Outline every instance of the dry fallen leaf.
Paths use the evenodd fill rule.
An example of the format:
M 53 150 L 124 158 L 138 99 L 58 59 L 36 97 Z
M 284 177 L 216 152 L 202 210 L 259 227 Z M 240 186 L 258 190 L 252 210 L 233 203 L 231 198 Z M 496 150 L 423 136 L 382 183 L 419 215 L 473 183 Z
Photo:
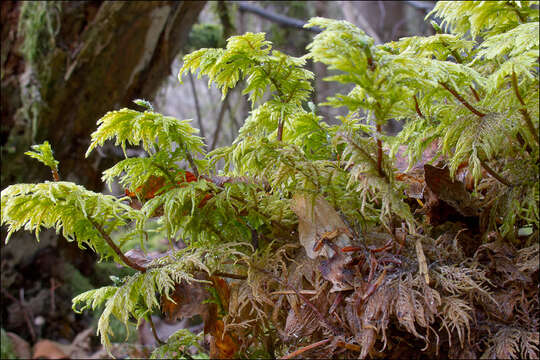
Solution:
M 164 295 L 161 296 L 161 309 L 168 320 L 180 320 L 185 317 L 191 317 L 195 315 L 201 315 L 203 319 L 207 317 L 209 312 L 209 304 L 205 303 L 211 296 L 206 288 L 210 285 L 204 283 L 193 281 L 190 283 L 184 281 L 175 285 L 175 289 L 168 297 Z M 208 280 L 206 273 L 200 273 L 197 277 L 203 280 Z
M 299 218 L 298 230 L 301 243 L 304 247 L 308 256 L 313 259 L 319 256 L 324 256 L 331 259 L 335 252 L 328 246 L 323 246 L 319 251 L 315 251 L 318 243 L 325 234 L 330 234 L 337 230 L 339 234 L 331 241 L 340 248 L 352 245 L 348 228 L 334 208 L 321 196 L 317 196 L 312 203 L 312 197 L 305 194 L 294 194 L 292 209 Z
M 345 266 L 351 262 L 352 257 L 341 252 L 340 249 L 351 246 L 351 242 L 352 234 L 337 212 L 323 197 L 319 196 L 315 197 L 312 203 L 312 198 L 304 194 L 295 194 L 293 198 L 293 210 L 299 218 L 299 223 L 298 228 L 300 241 L 306 251 L 306 254 L 312 259 L 322 256 L 328 258 L 321 261 L 319 266 L 322 276 L 333 284 L 331 292 L 349 290 L 353 288 L 349 285 L 352 283 L 352 272 Z
M 63 345 L 53 341 L 47 340 L 39 340 L 34 346 L 34 350 L 33 359 L 69 359 L 69 354 L 70 350 L 65 349 L 70 346 Z
M 27 359 L 31 357 L 31 348 L 28 342 L 23 339 L 14 333 L 10 332 L 5 333 L 9 338 L 13 346 L 13 350 L 16 356 L 21 359 Z
M 478 210 L 473 201 L 470 195 L 466 190 L 464 184 L 458 181 L 454 181 L 450 176 L 448 168 L 439 168 L 426 164 L 424 167 L 424 175 L 426 184 L 431 191 L 435 194 L 438 199 L 442 200 L 459 212 L 462 215 L 466 217 L 477 216 L 478 214 Z

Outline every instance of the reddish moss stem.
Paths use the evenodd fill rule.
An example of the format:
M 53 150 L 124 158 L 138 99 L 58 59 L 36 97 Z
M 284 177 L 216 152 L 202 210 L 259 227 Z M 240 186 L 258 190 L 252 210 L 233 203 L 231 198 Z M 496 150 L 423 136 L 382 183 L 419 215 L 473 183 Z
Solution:
M 537 143 L 540 143 L 539 137 L 537 132 L 532 121 L 528 112 L 525 106 L 526 106 L 524 101 L 519 91 L 518 85 L 517 76 L 513 70 L 512 75 L 512 85 L 515 94 L 518 100 L 523 107 L 523 108 L 519 110 L 522 115 L 529 130 Z
M 416 95 L 413 95 L 413 98 L 415 102 L 415 109 L 419 117 L 423 118 L 424 120 L 425 118 L 425 117 L 421 111 L 419 107 L 419 105 Z
M 283 131 L 283 129 L 284 123 L 282 119 L 278 124 L 278 130 L 277 139 L 278 141 L 282 141 Z
M 122 252 L 116 245 L 108 234 L 92 219 L 88 219 L 94 227 L 101 235 L 107 243 L 120 258 L 126 265 L 136 270 L 144 273 L 147 269 L 133 262 L 122 253 Z
M 476 90 L 470 85 L 469 86 L 469 87 L 475 98 L 477 102 L 480 101 L 480 98 Z
M 377 170 L 379 174 L 381 177 L 385 177 L 385 174 L 382 169 L 382 155 L 383 157 L 382 150 L 382 142 L 380 138 L 381 134 L 381 125 L 377 124 L 376 128 L 378 133 L 377 140 Z
M 473 113 L 478 116 L 483 118 L 486 114 L 479 111 L 470 104 L 461 96 L 445 82 L 439 82 L 439 84 L 445 88 L 448 91 L 458 100 L 468 109 Z
M 215 272 L 211 275 L 215 276 L 241 280 L 246 280 L 247 278 L 247 276 L 243 275 L 234 274 L 222 272 Z
M 481 160 L 480 162 L 482 166 L 490 175 L 503 184 L 509 187 L 513 186 L 503 178 L 492 169 L 485 161 Z

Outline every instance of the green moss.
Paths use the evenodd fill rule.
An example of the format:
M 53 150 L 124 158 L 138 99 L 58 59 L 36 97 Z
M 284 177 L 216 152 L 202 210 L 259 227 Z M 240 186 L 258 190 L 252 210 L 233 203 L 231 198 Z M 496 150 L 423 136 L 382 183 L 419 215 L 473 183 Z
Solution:
M 24 40 L 21 49 L 24 59 L 34 65 L 39 58 L 45 56 L 49 51 L 55 47 L 55 37 L 60 28 L 59 14 L 61 10 L 61 3 L 58 1 L 25 1 L 21 6 L 18 25 L 19 34 L 23 36 Z

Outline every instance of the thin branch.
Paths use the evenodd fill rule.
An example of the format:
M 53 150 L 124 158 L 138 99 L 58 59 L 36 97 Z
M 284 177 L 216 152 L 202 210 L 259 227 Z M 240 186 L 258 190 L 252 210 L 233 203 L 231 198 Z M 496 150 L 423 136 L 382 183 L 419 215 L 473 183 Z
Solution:
M 154 339 L 156 340 L 157 344 L 161 345 L 165 344 L 158 336 L 155 326 L 153 322 L 151 314 L 147 316 L 147 320 L 150 325 Z
M 51 169 L 54 181 L 56 182 L 60 181 L 60 179 L 58 171 L 55 169 Z
M 24 300 L 23 291 L 22 287 L 20 290 L 21 290 L 20 294 L 21 300 L 20 300 L 11 295 L 6 289 L 2 288 L 1 289 L 5 296 L 12 300 L 13 302 L 17 303 L 22 311 L 23 315 L 24 318 L 29 331 L 33 342 L 37 341 L 36 340 L 36 335 L 31 320 L 30 322 L 30 317 L 27 312 L 28 311 L 26 305 L 24 305 Z
M 481 100 L 480 99 L 479 95 L 475 89 L 470 84 L 469 87 L 475 98 L 477 102 Z
M 242 280 L 246 280 L 247 278 L 247 276 L 223 272 L 215 272 L 211 275 L 214 276 L 223 277 L 228 278 Z
M 513 69 L 512 76 L 512 86 L 516 96 L 518 100 L 522 106 L 525 106 L 525 103 L 523 99 L 520 94 L 518 86 L 517 77 L 517 76 L 514 70 Z
M 534 125 L 526 108 L 526 105 L 519 91 L 517 77 L 514 71 L 512 73 L 512 86 L 514 90 L 516 96 L 518 100 L 523 107 L 523 108 L 519 110 L 522 115 L 529 130 L 532 134 L 536 142 L 539 143 L 539 137 Z
M 227 107 L 226 104 L 225 100 L 228 98 L 229 94 L 228 92 L 224 100 L 221 105 L 220 111 L 218 115 L 216 128 L 214 133 L 212 142 L 210 147 L 210 151 L 214 149 L 217 143 L 223 120 L 225 111 Z
M 191 72 L 188 72 L 189 78 L 190 83 L 192 91 L 195 104 L 196 114 L 200 132 L 201 136 L 201 137 L 205 138 L 204 128 L 203 126 L 201 114 L 200 107 L 194 81 L 193 76 Z
M 380 138 L 381 134 L 381 125 L 377 123 L 376 128 L 378 134 L 377 137 L 377 170 L 379 174 L 381 177 L 385 177 L 385 175 L 382 169 L 382 156 L 383 158 L 382 149 L 382 142 Z
M 297 357 L 301 354 L 316 347 L 323 345 L 329 342 L 331 340 L 329 339 L 325 339 L 309 345 L 296 350 L 289 354 L 283 357 L 282 359 L 289 359 Z
M 92 219 L 88 218 L 89 221 L 96 229 L 102 236 L 107 243 L 119 257 L 126 265 L 136 270 L 144 273 L 147 269 L 135 263 L 125 256 L 122 252 L 116 245 L 108 234 Z
M 221 23 L 223 27 L 223 38 L 227 39 L 236 33 L 236 29 L 229 12 L 227 6 L 227 2 L 223 1 L 218 1 L 217 4 L 218 15 Z
M 403 1 L 403 2 L 413 7 L 418 10 L 420 10 L 426 13 L 427 13 L 433 9 L 435 4 L 434 3 L 436 2 L 432 1 L 407 1 L 409 0 Z
M 194 175 L 198 179 L 200 176 L 198 169 L 195 163 L 192 155 L 185 145 L 184 146 L 184 152 L 192 170 Z
M 418 101 L 416 95 L 413 95 L 413 98 L 415 102 L 415 109 L 418 115 L 419 116 L 424 119 L 425 119 L 425 117 L 421 111 L 419 107 Z
M 320 33 L 322 30 L 316 27 L 304 28 L 305 22 L 301 20 L 286 16 L 274 13 L 267 10 L 243 1 L 238 2 L 238 7 L 241 12 L 249 12 L 274 22 L 281 24 L 282 26 L 295 28 L 298 29 L 315 33 Z
M 457 99 L 468 109 L 476 115 L 480 117 L 485 117 L 483 116 L 487 115 L 479 111 L 471 105 L 453 89 L 447 84 L 447 83 L 439 81 L 439 84 L 442 86 L 448 91 Z
M 278 130 L 277 139 L 278 141 L 282 141 L 283 131 L 284 122 L 283 119 L 281 119 L 278 124 Z
M 534 138 L 537 143 L 540 143 L 538 132 L 535 129 L 529 114 L 526 109 L 521 109 L 519 110 L 525 120 L 526 123 L 529 130 L 532 134 Z
M 485 161 L 481 160 L 480 161 L 480 162 L 482 166 L 490 175 L 503 184 L 509 187 L 513 186 L 503 178 L 492 169 Z
M 377 166 L 377 162 L 371 157 L 371 155 L 362 148 L 346 135 L 342 134 L 341 136 L 351 145 L 357 150 L 370 160 L 371 164 L 375 167 Z M 379 173 L 386 181 L 388 183 L 390 182 L 389 178 L 386 175 L 382 170 L 381 168 L 382 173 Z

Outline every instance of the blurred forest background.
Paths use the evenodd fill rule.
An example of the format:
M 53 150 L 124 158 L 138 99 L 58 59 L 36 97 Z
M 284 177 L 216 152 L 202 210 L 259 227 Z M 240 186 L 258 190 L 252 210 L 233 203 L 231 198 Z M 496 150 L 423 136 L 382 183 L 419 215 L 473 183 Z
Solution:
M 48 139 L 60 164 L 60 175 L 63 180 L 73 181 L 95 191 L 111 192 L 101 183 L 101 172 L 124 156 L 110 144 L 84 159 L 96 121 L 108 111 L 125 107 L 138 108 L 131 100 L 142 98 L 150 101 L 158 112 L 182 119 L 193 119 L 194 125 L 200 128 L 208 149 L 231 144 L 248 114 L 249 104 L 236 88 L 221 102 L 221 92 L 194 76 L 180 85 L 177 76 L 183 54 L 204 47 L 224 47 L 227 37 L 246 32 L 266 32 L 275 49 L 300 57 L 316 32 L 302 28 L 303 23 L 315 16 L 346 20 L 361 28 L 379 43 L 395 40 L 405 36 L 434 34 L 423 18 L 435 6 L 433 1 L 283 1 L 191 2 L 155 1 L 151 2 L 55 1 L 2 1 L 1 6 L 1 123 L 0 134 L 1 156 L 1 189 L 15 183 L 51 180 L 49 170 L 23 154 L 33 145 Z M 38 245 L 31 233 L 18 233 L 5 246 L 6 228 L 1 229 L 1 315 L 2 357 L 37 358 L 96 358 L 107 357 L 95 335 L 95 326 L 100 313 L 77 315 L 71 309 L 71 298 L 86 290 L 111 283 L 115 276 L 124 276 L 128 271 L 110 263 L 96 263 L 96 257 L 50 231 L 42 231 Z M 146 357 L 155 341 L 146 324 L 128 334 L 119 323 L 115 330 L 116 356 Z M 328 74 L 324 65 L 308 62 L 308 68 L 316 74 L 315 89 L 312 102 L 316 104 L 337 91 L 346 91 L 321 80 Z M 200 319 L 169 324 L 156 314 L 153 318 L 160 338 L 164 339 L 180 327 L 200 328 Z M 333 123 L 340 110 L 321 106 L 320 111 L 326 122 Z M 166 251 L 167 243 L 157 235 L 152 241 L 154 252 Z M 399 129 L 399 124 L 393 124 L 385 130 L 393 133 Z M 118 186 L 112 189 L 113 195 L 121 195 L 124 191 Z

